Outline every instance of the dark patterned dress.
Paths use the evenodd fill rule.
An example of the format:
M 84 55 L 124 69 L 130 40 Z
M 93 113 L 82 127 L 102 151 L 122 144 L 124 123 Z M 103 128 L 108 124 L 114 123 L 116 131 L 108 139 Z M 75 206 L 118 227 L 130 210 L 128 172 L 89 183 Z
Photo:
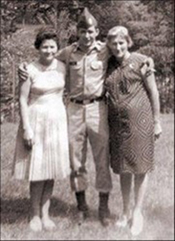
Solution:
M 115 174 L 116 173 L 120 173 L 127 172 L 137 174 L 145 173 L 153 169 L 154 141 L 154 134 L 153 115 L 150 101 L 148 93 L 145 87 L 143 78 L 141 74 L 140 67 L 147 56 L 133 52 L 128 59 L 120 65 L 117 62 L 114 58 L 109 61 L 108 73 L 105 85 L 108 93 L 109 116 L 110 140 L 110 144 L 111 166 Z

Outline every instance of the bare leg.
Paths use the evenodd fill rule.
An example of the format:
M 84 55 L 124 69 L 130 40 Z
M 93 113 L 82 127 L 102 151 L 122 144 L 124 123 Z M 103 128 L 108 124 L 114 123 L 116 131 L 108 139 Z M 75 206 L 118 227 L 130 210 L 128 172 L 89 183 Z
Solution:
M 132 221 L 131 232 L 133 235 L 137 235 L 142 231 L 143 227 L 143 223 L 142 208 L 144 197 L 147 185 L 148 178 L 147 174 L 138 174 L 140 175 L 135 175 L 134 183 L 135 201 L 135 206 L 133 212 Z
M 53 191 L 54 181 L 52 180 L 47 180 L 46 182 L 45 180 L 44 186 L 42 198 L 41 208 L 42 220 L 45 230 L 46 229 L 51 231 L 52 230 L 56 227 L 54 223 L 50 218 L 49 213 L 50 201 Z
M 143 201 L 145 192 L 146 191 L 148 178 L 147 174 L 141 174 L 139 175 L 135 175 L 134 183 L 135 199 L 135 209 L 137 209 L 141 210 L 142 208 Z
M 129 216 L 129 212 L 130 196 L 132 180 L 132 174 L 128 173 L 124 173 L 120 175 L 120 182 L 122 195 L 123 201 L 123 212 L 122 217 L 116 222 L 117 226 L 124 227 L 126 226 L 128 221 Z
M 30 223 L 30 228 L 34 231 L 41 231 L 42 229 L 42 225 L 40 217 L 40 207 L 42 194 L 43 190 L 44 182 L 42 181 L 32 181 L 34 182 L 30 182 L 30 198 L 31 202 L 32 216 Z

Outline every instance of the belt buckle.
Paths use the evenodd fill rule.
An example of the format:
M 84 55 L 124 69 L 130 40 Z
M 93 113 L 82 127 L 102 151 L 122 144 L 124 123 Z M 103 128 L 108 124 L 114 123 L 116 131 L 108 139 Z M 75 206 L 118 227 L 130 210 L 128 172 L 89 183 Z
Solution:
M 83 104 L 85 105 L 90 103 L 90 100 L 83 100 Z

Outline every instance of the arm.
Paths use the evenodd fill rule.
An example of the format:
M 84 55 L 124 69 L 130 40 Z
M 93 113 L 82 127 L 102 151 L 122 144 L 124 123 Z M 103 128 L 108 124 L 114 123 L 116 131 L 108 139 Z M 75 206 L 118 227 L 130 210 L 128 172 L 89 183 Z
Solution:
M 64 48 L 58 52 L 57 59 L 65 64 L 65 72 L 66 70 L 65 76 L 66 74 L 65 81 L 65 88 L 64 95 L 65 99 L 69 100 L 68 99 L 69 94 L 68 94 L 70 91 L 70 86 L 69 71 L 69 63 L 72 51 L 73 51 L 74 47 L 74 45 L 71 45 L 69 46 L 65 48 Z
M 66 51 L 68 47 L 65 48 L 61 49 L 60 49 L 56 55 L 55 57 L 59 60 L 65 63 L 66 63 L 66 52 L 68 51 Z
M 20 115 L 22 122 L 23 134 L 24 144 L 25 144 L 27 148 L 31 149 L 31 148 L 33 144 L 33 132 L 31 128 L 29 120 L 28 107 L 28 98 L 29 96 L 31 83 L 29 77 L 27 80 L 20 83 L 20 95 L 19 99 L 20 107 Z
M 144 82 L 147 90 L 149 94 L 150 99 L 152 107 L 154 120 L 155 128 L 154 130 L 155 138 L 158 138 L 160 135 L 162 131 L 162 129 L 160 123 L 160 108 L 159 95 L 155 79 L 155 76 L 153 71 L 149 72 L 149 76 L 148 74 L 144 75 Z M 152 59 L 150 61 L 149 59 L 149 64 L 148 69 L 150 70 L 154 69 L 154 63 Z M 148 73 L 147 70 L 146 73 Z
M 144 58 L 146 59 L 142 62 L 140 67 L 142 75 L 144 76 L 148 76 L 153 73 L 156 72 L 154 68 L 154 62 L 152 58 L 148 57 L 146 58 Z
M 21 64 L 20 65 L 18 69 L 18 72 L 19 82 L 22 82 L 27 80 L 29 76 L 27 70 L 27 63 L 25 62 Z

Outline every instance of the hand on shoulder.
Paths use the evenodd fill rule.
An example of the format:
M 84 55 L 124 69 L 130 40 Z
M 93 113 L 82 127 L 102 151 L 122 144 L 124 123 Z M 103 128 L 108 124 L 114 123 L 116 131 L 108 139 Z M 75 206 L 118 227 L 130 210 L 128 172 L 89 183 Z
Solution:
M 148 77 L 150 75 L 155 72 L 154 66 L 154 62 L 152 58 L 151 57 L 147 57 L 142 63 L 140 67 L 141 73 L 144 77 Z
M 29 75 L 28 76 L 27 68 L 27 64 L 28 66 L 27 62 L 24 62 L 20 64 L 18 69 L 18 73 L 19 81 L 26 81 Z

